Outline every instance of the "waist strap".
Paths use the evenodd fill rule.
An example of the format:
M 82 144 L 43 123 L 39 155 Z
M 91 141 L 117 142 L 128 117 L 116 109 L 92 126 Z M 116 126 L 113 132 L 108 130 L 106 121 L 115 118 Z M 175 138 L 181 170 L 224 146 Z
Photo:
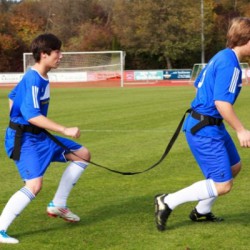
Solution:
M 16 131 L 14 144 L 14 148 L 12 153 L 10 157 L 11 158 L 14 160 L 19 160 L 20 158 L 21 146 L 22 134 L 25 132 L 34 134 L 38 134 L 42 132 L 44 130 L 40 128 L 33 125 L 25 125 L 14 123 L 11 120 L 9 123 L 9 128 L 10 128 Z
M 191 116 L 195 119 L 201 121 L 195 125 L 191 130 L 191 133 L 194 134 L 199 130 L 204 127 L 209 125 L 213 125 L 220 126 L 222 123 L 223 119 L 213 117 L 200 114 L 193 110 L 190 113 Z

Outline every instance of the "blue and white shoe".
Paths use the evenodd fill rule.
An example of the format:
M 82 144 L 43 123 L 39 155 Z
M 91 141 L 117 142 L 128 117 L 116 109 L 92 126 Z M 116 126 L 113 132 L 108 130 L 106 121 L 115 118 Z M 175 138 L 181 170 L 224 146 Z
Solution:
M 55 206 L 53 202 L 50 202 L 47 207 L 47 212 L 48 216 L 53 217 L 58 217 L 62 218 L 67 221 L 70 222 L 76 222 L 80 221 L 80 218 L 75 214 L 70 211 L 68 207 L 61 207 Z
M 1 230 L 0 233 L 0 243 L 12 244 L 16 244 L 19 243 L 19 240 L 16 239 L 9 236 L 6 232 L 7 231 Z

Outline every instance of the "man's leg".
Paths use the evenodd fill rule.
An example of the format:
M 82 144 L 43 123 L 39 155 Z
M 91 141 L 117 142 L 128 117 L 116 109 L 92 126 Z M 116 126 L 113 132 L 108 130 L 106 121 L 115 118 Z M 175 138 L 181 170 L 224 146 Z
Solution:
M 167 220 L 172 210 L 178 206 L 179 205 L 188 202 L 194 201 L 205 200 L 210 198 L 217 197 L 218 195 L 215 185 L 215 183 L 210 179 L 201 181 L 195 183 L 190 186 L 180 190 L 174 193 L 163 195 L 159 195 L 155 197 L 155 217 L 158 230 L 161 231 L 165 230 Z
M 84 171 L 88 165 L 88 163 L 78 161 L 80 162 L 71 162 L 64 172 L 55 195 L 53 199 L 49 204 L 47 208 L 47 212 L 49 216 L 54 217 L 60 217 L 70 222 L 75 222 L 80 221 L 80 218 L 76 215 L 71 212 L 67 207 L 67 200 L 70 193 L 73 187 L 74 187 L 81 175 Z
M 10 225 L 15 219 L 24 209 L 35 197 L 35 196 L 27 187 L 23 187 L 18 191 L 10 198 L 2 212 L 1 216 L 0 217 L 0 243 L 10 243 L 14 244 L 19 242 L 18 240 L 7 235 L 6 231 Z

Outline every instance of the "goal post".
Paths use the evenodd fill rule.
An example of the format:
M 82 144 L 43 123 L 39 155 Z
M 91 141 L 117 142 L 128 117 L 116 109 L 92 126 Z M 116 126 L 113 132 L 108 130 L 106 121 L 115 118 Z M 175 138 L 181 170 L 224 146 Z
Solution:
M 88 52 L 62 52 L 63 57 L 58 68 L 52 69 L 49 73 L 49 77 L 52 82 L 104 82 L 108 83 L 110 81 L 116 80 L 121 87 L 125 86 L 124 85 L 124 79 L 125 57 L 125 51 L 92 51 Z M 23 53 L 23 65 L 24 73 L 28 69 L 33 66 L 35 62 L 32 53 Z
M 193 67 L 191 76 L 190 81 L 192 83 L 193 83 L 201 71 L 206 65 L 205 63 L 202 63 L 198 64 L 194 64 Z M 245 62 L 241 63 L 240 64 L 242 71 L 242 79 L 243 83 L 248 84 L 249 80 L 248 81 L 247 71 L 249 68 L 249 64 Z

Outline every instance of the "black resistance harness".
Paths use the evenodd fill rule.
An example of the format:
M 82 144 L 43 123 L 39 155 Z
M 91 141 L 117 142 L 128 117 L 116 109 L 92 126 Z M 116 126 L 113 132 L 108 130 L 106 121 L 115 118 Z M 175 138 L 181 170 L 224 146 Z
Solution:
M 10 121 L 9 126 L 12 129 L 16 131 L 14 145 L 14 149 L 10 158 L 14 160 L 20 160 L 21 146 L 22 134 L 25 132 L 35 134 L 44 133 L 53 141 L 67 152 L 73 154 L 82 160 L 87 162 L 93 165 L 121 175 L 134 175 L 143 173 L 148 171 L 152 169 L 161 163 L 165 158 L 169 152 L 177 138 L 179 134 L 181 129 L 187 113 L 189 113 L 195 119 L 200 121 L 191 129 L 191 133 L 194 134 L 199 130 L 204 127 L 208 125 L 215 125 L 219 126 L 222 122 L 222 119 L 220 119 L 209 116 L 202 115 L 191 109 L 188 109 L 184 114 L 176 129 L 176 130 L 169 142 L 163 154 L 159 160 L 151 166 L 142 171 L 134 172 L 124 172 L 112 169 L 94 162 L 92 161 L 88 161 L 80 157 L 73 151 L 67 147 L 62 143 L 54 136 L 46 130 L 33 125 L 23 125 L 15 123 Z
M 191 133 L 194 134 L 199 130 L 204 127 L 210 125 L 215 125 L 220 126 L 223 120 L 218 118 L 210 117 L 212 116 L 207 116 L 200 114 L 193 110 L 191 110 L 190 115 L 197 120 L 201 121 L 199 122 L 191 129 Z

